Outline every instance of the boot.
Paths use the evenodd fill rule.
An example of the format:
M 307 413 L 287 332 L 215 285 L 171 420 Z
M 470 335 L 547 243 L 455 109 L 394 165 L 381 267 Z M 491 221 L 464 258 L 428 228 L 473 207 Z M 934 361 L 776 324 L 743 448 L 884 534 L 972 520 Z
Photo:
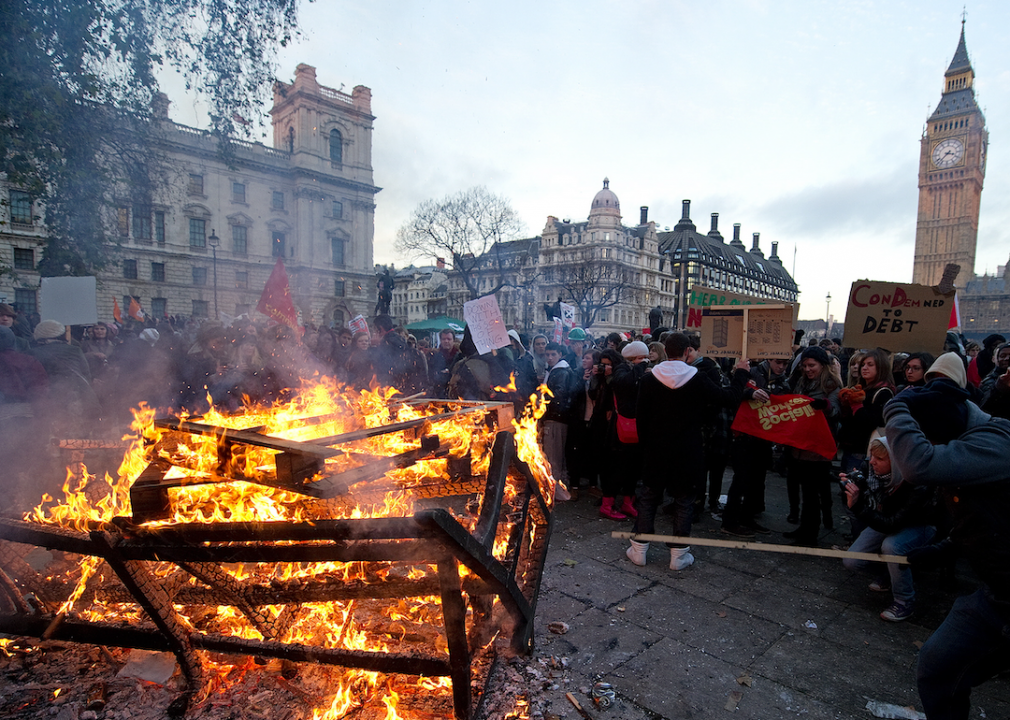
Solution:
M 633 518 L 638 518 L 638 511 L 635 509 L 634 504 L 633 496 L 624 496 L 622 504 L 618 511 Z
M 604 497 L 599 512 L 599 514 L 603 517 L 614 520 L 624 520 L 628 518 L 621 511 L 614 507 L 614 497 Z
M 695 559 L 690 552 L 690 546 L 683 548 L 671 548 L 671 552 L 670 569 L 677 571 L 683 570 L 693 564 Z
M 644 566 L 646 563 L 646 557 L 649 546 L 649 543 L 644 543 L 633 540 L 631 540 L 631 546 L 626 550 L 626 554 L 632 563 L 638 566 Z

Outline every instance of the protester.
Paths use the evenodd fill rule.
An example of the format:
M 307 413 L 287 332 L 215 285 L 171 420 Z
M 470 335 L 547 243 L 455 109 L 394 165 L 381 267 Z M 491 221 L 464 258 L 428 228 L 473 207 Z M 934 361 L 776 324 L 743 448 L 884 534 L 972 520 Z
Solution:
M 508 331 L 511 342 L 511 347 L 515 363 L 515 383 L 517 390 L 517 402 L 520 406 L 516 408 L 520 412 L 538 386 L 538 381 L 535 366 L 535 359 L 533 353 L 526 349 L 517 331 L 513 329 Z
M 730 444 L 730 429 L 735 409 L 719 406 L 713 406 L 699 413 L 699 418 L 702 425 L 708 492 L 708 507 L 710 512 L 717 514 L 721 511 L 720 498 L 722 494 L 723 477 L 729 460 Z M 699 351 L 701 338 L 693 336 L 686 360 L 688 363 L 707 375 L 714 384 L 726 388 L 729 384 L 729 380 L 715 361 L 702 355 Z M 705 506 L 706 485 L 704 477 L 695 502 L 695 520 L 700 518 Z
M 642 474 L 643 462 L 641 447 L 637 437 L 631 437 L 621 429 L 621 423 L 634 426 L 640 384 L 648 369 L 647 359 L 648 349 L 644 343 L 637 341 L 627 344 L 620 354 L 622 359 L 615 364 L 616 351 L 607 350 L 603 357 L 611 361 L 611 375 L 607 381 L 607 367 L 603 366 L 603 376 L 611 391 L 611 413 L 608 427 L 602 484 L 603 497 L 599 515 L 609 519 L 622 520 L 639 515 L 635 505 L 635 491 Z
M 1010 344 L 1004 343 L 995 349 L 995 367 L 983 380 L 980 386 L 980 390 L 982 394 L 981 406 L 983 410 L 997 417 L 1010 419 Z
M 547 371 L 544 382 L 550 395 L 546 411 L 542 418 L 540 427 L 543 451 L 551 467 L 552 474 L 556 482 L 555 500 L 571 500 L 567 487 L 569 481 L 565 453 L 569 416 L 572 404 L 572 396 L 577 380 L 567 361 L 563 359 L 564 349 L 560 344 L 552 342 L 546 345 L 545 352 Z
M 605 382 L 598 382 L 598 368 L 603 367 L 601 352 L 587 348 L 583 353 L 581 364 L 581 374 L 578 378 L 573 396 L 566 451 L 566 459 L 570 484 L 569 491 L 573 500 L 578 500 L 584 480 L 588 481 L 588 487 L 595 487 L 603 455 L 603 446 L 606 440 L 609 388 Z
M 439 346 L 431 355 L 428 363 L 430 384 L 431 384 L 433 398 L 447 398 L 448 386 L 451 375 L 451 368 L 460 352 L 455 340 L 454 331 L 449 328 L 443 328 L 438 334 Z
M 533 337 L 532 345 L 533 363 L 536 376 L 536 382 L 537 386 L 543 383 L 547 371 L 546 356 L 546 348 L 548 341 L 546 336 L 542 334 L 538 334 Z
M 49 381 L 45 368 L 36 358 L 16 350 L 16 338 L 9 326 L 0 325 L 0 404 L 27 403 L 34 402 L 43 398 L 48 387 Z
M 858 386 L 843 389 L 838 395 L 842 410 L 838 435 L 838 443 L 842 453 L 842 472 L 849 472 L 863 462 L 870 437 L 874 430 L 883 426 L 883 407 L 894 395 L 890 361 L 885 351 L 878 348 L 865 351 L 860 363 L 860 380 Z
M 922 386 L 926 384 L 925 375 L 926 371 L 933 363 L 935 359 L 930 353 L 924 352 L 916 352 L 909 355 L 905 361 L 903 368 L 903 372 L 905 381 L 905 386 Z
M 662 342 L 656 341 L 648 343 L 649 353 L 649 361 L 650 365 L 654 366 L 666 361 L 668 358 L 666 354 L 665 347 Z

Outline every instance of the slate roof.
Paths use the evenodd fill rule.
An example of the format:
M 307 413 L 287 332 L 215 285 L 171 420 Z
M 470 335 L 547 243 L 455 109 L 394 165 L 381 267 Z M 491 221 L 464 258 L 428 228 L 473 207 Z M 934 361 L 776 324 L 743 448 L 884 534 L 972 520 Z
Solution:
M 939 103 L 936 109 L 929 119 L 931 121 L 955 115 L 960 115 L 977 111 L 978 107 L 975 100 L 974 93 L 972 88 L 967 88 L 943 94 Z
M 972 68 L 966 47 L 964 24 L 963 22 L 959 42 L 953 58 L 944 76 L 950 76 L 964 72 Z
M 976 276 L 969 281 L 963 290 L 964 296 L 995 295 L 1004 295 L 1010 293 L 1010 282 L 1008 284 L 1006 274 L 1002 277 L 992 276 Z

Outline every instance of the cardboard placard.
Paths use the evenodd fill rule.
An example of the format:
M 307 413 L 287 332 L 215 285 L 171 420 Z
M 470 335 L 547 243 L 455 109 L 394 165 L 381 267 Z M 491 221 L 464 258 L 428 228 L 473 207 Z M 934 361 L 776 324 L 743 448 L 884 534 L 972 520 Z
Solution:
M 41 279 L 39 312 L 43 320 L 55 320 L 67 326 L 76 325 L 92 325 L 98 322 L 97 301 L 97 285 L 95 276 L 86 277 L 50 277 Z
M 554 324 L 554 329 L 553 334 L 552 341 L 558 343 L 563 343 L 563 321 L 559 318 L 553 318 Z
M 570 330 L 575 327 L 575 313 L 576 309 L 575 306 L 565 303 L 560 303 L 561 315 L 561 319 L 564 327 Z
M 794 309 L 792 305 L 761 305 L 737 307 L 720 306 L 704 308 L 702 312 L 700 353 L 706 356 L 757 359 L 792 358 L 792 332 Z
M 707 307 L 718 306 L 778 305 L 790 304 L 777 300 L 735 293 L 699 285 L 693 285 L 686 299 L 687 310 L 686 329 L 700 329 L 702 325 L 703 309 Z M 798 304 L 791 304 L 794 310 L 794 324 L 797 317 Z
M 361 314 L 359 314 L 349 321 L 348 326 L 352 333 L 361 332 L 369 332 L 367 321 Z
M 511 341 L 507 333 L 507 328 L 502 318 L 497 299 L 494 295 L 488 295 L 471 301 L 465 302 L 463 307 L 464 319 L 470 330 L 472 338 L 479 354 L 483 354 L 509 345 Z
M 869 348 L 880 347 L 892 352 L 928 352 L 935 355 L 941 354 L 950 321 L 955 292 L 941 293 L 933 287 L 913 284 L 860 280 L 851 285 L 845 321 L 844 346 L 855 348 Z

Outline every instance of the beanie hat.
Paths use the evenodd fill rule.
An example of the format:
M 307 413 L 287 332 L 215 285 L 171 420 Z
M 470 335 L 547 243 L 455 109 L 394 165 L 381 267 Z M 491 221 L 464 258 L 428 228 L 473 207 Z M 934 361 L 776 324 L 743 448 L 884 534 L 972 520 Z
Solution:
M 578 327 L 571 330 L 568 335 L 569 340 L 580 341 L 586 340 L 587 336 L 585 331 L 581 328 Z
M 152 328 L 148 328 L 141 332 L 139 336 L 140 340 L 144 341 L 153 347 L 159 339 L 160 335 L 158 331 Z
M 622 356 L 626 358 L 637 357 L 648 357 L 649 353 L 648 347 L 642 341 L 635 341 L 627 344 L 621 351 Z
M 804 350 L 801 356 L 801 361 L 808 359 L 813 359 L 823 365 L 831 365 L 831 358 L 826 350 L 816 345 L 812 345 Z
M 966 388 L 967 380 L 964 364 L 959 355 L 954 352 L 948 352 L 939 356 L 929 368 L 925 374 L 926 380 L 933 379 L 929 376 L 941 376 L 946 377 L 953 381 L 961 388 Z
M 53 320 L 44 320 L 37 325 L 33 334 L 35 340 L 41 340 L 54 339 L 63 336 L 66 330 L 65 326 L 57 321 Z

